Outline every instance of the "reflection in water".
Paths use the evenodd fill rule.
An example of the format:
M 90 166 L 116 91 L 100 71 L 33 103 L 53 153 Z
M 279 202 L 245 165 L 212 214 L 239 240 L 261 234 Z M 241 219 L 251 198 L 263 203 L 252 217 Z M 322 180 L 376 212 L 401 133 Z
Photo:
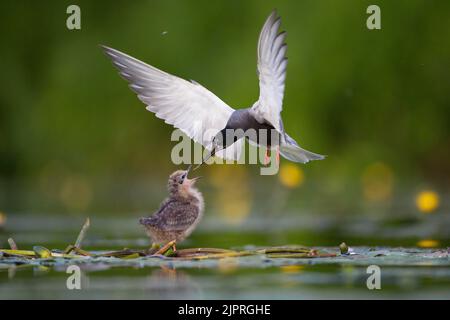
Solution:
M 305 239 L 309 241 L 306 245 L 334 244 L 334 250 L 338 250 L 337 245 L 344 240 L 352 246 L 356 253 L 336 260 L 341 261 L 334 265 L 322 265 L 322 259 L 302 259 L 290 261 L 272 260 L 259 257 L 242 257 L 200 262 L 192 266 L 186 260 L 179 264 L 170 260 L 163 260 L 163 264 L 176 267 L 156 269 L 153 260 L 139 259 L 135 261 L 104 259 L 95 263 L 79 263 L 82 273 L 82 290 L 68 290 L 66 284 L 69 274 L 65 273 L 68 265 L 58 264 L 49 269 L 30 266 L 11 266 L 0 262 L 0 299 L 18 298 L 23 299 L 195 299 L 203 298 L 250 299 L 286 298 L 291 299 L 314 298 L 372 298 L 374 293 L 366 288 L 366 265 L 346 266 L 348 262 L 361 261 L 361 253 L 371 255 L 366 264 L 391 262 L 382 267 L 382 290 L 376 294 L 385 298 L 448 298 L 450 293 L 450 270 L 447 265 L 449 250 L 427 250 L 416 248 L 405 250 L 394 256 L 389 248 L 373 248 L 384 239 L 390 246 L 399 245 L 426 247 L 448 247 L 449 216 L 438 213 L 423 215 L 416 211 L 421 220 L 393 220 L 358 218 L 346 220 L 341 217 L 303 216 L 286 222 L 280 229 L 275 229 L 277 222 L 271 218 L 248 219 L 241 225 L 230 226 L 214 217 L 205 223 L 186 246 L 195 247 L 210 245 L 214 241 L 223 241 L 216 247 L 238 247 L 247 243 L 274 245 L 274 235 L 284 234 L 291 243 L 302 243 Z M 29 249 L 36 245 L 41 245 L 50 249 L 63 248 L 74 241 L 82 222 L 81 218 L 8 213 L 8 223 L 0 233 L 0 247 L 5 248 L 9 246 L 7 239 L 13 237 L 21 249 Z M 85 243 L 86 250 L 137 248 L 147 246 L 147 240 L 140 240 L 141 235 L 134 218 L 107 218 L 95 217 Z M 418 252 L 422 255 L 419 266 L 409 252 Z M 357 247 L 362 241 L 370 242 L 372 248 Z M 287 193 L 293 190 L 277 187 Z M 442 195 L 440 208 L 445 208 Z M 376 239 L 367 238 L 375 233 Z M 410 206 L 414 198 L 410 197 Z M 231 229 L 235 234 L 227 233 Z M 280 244 L 289 242 L 283 240 Z
M 170 267 L 162 266 L 161 269 L 154 270 L 148 278 L 145 287 L 145 291 L 149 293 L 148 298 L 169 299 L 199 299 L 202 295 L 201 290 L 197 283 L 193 281 L 191 277 L 184 272 Z
M 283 265 L 285 266 L 280 266 L 281 272 L 284 273 L 290 274 L 294 273 L 298 273 L 304 270 L 305 266 L 301 265 Z
M 17 266 L 16 265 L 12 265 L 12 266 L 8 268 L 8 279 L 10 279 L 10 280 L 14 278 L 16 274 L 17 268 Z
M 217 267 L 219 272 L 223 274 L 230 274 L 235 272 L 238 270 L 239 264 L 238 259 L 233 257 L 226 257 L 228 258 L 219 259 L 218 262 Z
M 309 260 L 312 264 L 302 265 L 305 259 L 285 261 L 279 266 L 273 266 L 274 260 L 270 263 L 264 262 L 254 257 L 243 257 L 223 261 L 219 264 L 212 263 L 207 266 L 204 262 L 201 269 L 185 266 L 182 270 L 164 266 L 160 269 L 141 267 L 116 267 L 108 268 L 102 263 L 100 268 L 86 267 L 93 264 L 79 264 L 82 270 L 81 283 L 81 290 L 68 290 L 66 285 L 68 276 L 65 266 L 59 266 L 41 271 L 33 267 L 23 266 L 9 267 L 8 271 L 0 269 L 0 299 L 20 298 L 25 299 L 307 299 L 323 298 L 328 299 L 349 299 L 374 298 L 374 292 L 367 289 L 366 282 L 368 277 L 366 265 L 332 265 L 320 264 L 320 260 Z M 449 298 L 450 270 L 447 265 L 448 253 L 445 249 L 438 252 L 431 252 L 422 251 L 426 258 L 442 259 L 443 266 L 435 265 L 428 259 L 415 266 L 395 265 L 396 260 L 391 258 L 390 265 L 382 265 L 382 289 L 375 294 L 380 298 Z M 378 256 L 382 253 L 372 254 L 372 259 L 377 259 L 381 263 L 390 256 L 385 249 L 385 256 Z M 345 261 L 360 260 L 358 257 L 352 258 L 346 257 Z M 435 264 L 440 261 L 433 260 Z
M 439 246 L 440 244 L 440 242 L 436 240 L 430 239 L 424 239 L 417 242 L 417 246 L 423 248 L 434 248 Z
M 41 265 L 38 265 L 33 267 L 33 275 L 36 276 L 43 276 L 49 273 L 50 269 L 51 271 L 50 267 L 45 266 Z

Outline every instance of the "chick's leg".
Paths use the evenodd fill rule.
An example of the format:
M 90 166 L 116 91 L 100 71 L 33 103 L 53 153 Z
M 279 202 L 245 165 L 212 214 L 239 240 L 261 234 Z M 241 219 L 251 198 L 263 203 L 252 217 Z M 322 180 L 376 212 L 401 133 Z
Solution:
M 162 255 L 168 251 L 168 249 L 172 247 L 175 248 L 176 240 L 172 240 L 159 249 L 155 254 L 156 255 Z

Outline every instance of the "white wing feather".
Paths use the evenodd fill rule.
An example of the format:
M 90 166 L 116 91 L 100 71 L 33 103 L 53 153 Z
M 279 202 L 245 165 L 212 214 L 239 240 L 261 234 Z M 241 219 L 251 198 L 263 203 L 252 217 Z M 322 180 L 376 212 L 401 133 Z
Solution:
M 258 49 L 257 53 L 258 57 L 258 68 L 260 92 L 259 100 L 253 105 L 252 110 L 254 116 L 260 122 L 267 121 L 275 127 L 278 131 L 282 132 L 282 126 L 280 122 L 285 85 L 286 70 L 287 64 L 287 59 L 285 56 L 287 46 L 284 42 L 286 34 L 285 32 L 278 33 L 281 21 L 274 10 L 266 21 L 261 31 L 258 43 Z
M 137 93 L 139 99 L 147 105 L 146 109 L 154 113 L 159 118 L 179 129 L 196 142 L 201 144 L 210 150 L 213 137 L 226 126 L 228 120 L 234 110 L 206 88 L 195 82 L 190 82 L 160 70 L 119 51 L 108 47 L 103 46 L 105 52 L 111 59 L 113 63 L 118 69 L 122 77 L 128 81 L 132 90 Z M 238 141 L 226 149 L 216 153 L 217 156 L 228 159 L 237 160 L 240 156 L 242 141 Z

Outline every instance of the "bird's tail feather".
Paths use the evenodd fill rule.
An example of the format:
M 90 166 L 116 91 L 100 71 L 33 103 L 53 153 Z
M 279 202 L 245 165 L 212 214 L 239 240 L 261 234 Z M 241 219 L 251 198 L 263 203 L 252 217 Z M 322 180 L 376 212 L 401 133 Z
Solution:
M 156 220 L 154 217 L 144 217 L 139 219 L 139 223 L 143 225 L 155 225 L 157 221 Z
M 280 145 L 280 154 L 285 158 L 293 162 L 306 163 L 312 160 L 321 160 L 325 158 L 325 156 L 311 152 L 300 147 L 296 142 L 296 141 L 286 134 L 285 141 L 282 141 Z

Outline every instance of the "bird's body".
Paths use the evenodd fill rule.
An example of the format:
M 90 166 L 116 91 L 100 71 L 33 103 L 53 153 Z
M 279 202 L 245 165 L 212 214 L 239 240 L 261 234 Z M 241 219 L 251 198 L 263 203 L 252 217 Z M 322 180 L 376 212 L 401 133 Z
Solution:
M 231 115 L 224 129 L 242 129 L 246 131 L 250 129 L 259 130 L 270 130 L 274 129 L 273 125 L 265 121 L 259 123 L 251 113 L 251 108 L 246 108 L 244 109 L 239 109 L 234 111 Z
M 200 221 L 203 215 L 204 205 L 202 194 L 193 186 L 196 180 L 187 178 L 188 171 L 182 171 L 180 170 L 173 173 L 169 178 L 168 187 L 169 193 L 169 197 L 161 204 L 159 209 L 152 216 L 140 219 L 139 221 L 145 228 L 147 234 L 151 239 L 153 243 L 157 244 L 166 243 L 171 241 L 180 242 L 190 235 Z
M 273 129 L 278 138 L 276 143 L 262 139 L 259 135 L 253 139 L 247 137 L 249 141 L 264 147 L 276 147 L 283 157 L 295 162 L 305 163 L 311 160 L 323 160 L 324 156 L 304 150 L 285 132 L 281 115 L 284 94 L 287 60 L 285 56 L 287 47 L 284 43 L 286 32 L 278 32 L 281 22 L 275 10 L 266 20 L 259 37 L 257 52 L 257 64 L 260 92 L 259 99 L 250 108 L 237 110 L 233 109 L 204 87 L 194 81 L 187 81 L 167 73 L 112 48 L 104 47 L 105 53 L 110 57 L 122 76 L 130 83 L 130 87 L 147 106 L 147 110 L 154 112 L 156 116 L 163 119 L 168 123 L 180 129 L 195 141 L 201 144 L 215 155 L 223 158 L 239 160 L 244 135 L 236 134 L 235 138 L 227 142 L 225 138 L 220 141 L 217 137 L 226 138 L 223 134 L 226 129 L 255 130 L 259 134 L 259 129 L 267 129 L 266 136 L 269 140 Z
M 251 108 L 237 109 L 232 113 L 225 127 L 216 136 L 221 135 L 220 138 L 223 142 L 219 144 L 221 148 L 225 149 L 233 144 L 237 139 L 233 136 L 235 136 L 239 139 L 244 137 L 253 143 L 261 146 L 265 146 L 270 148 L 273 144 L 271 140 L 271 130 L 277 130 L 272 125 L 267 122 L 259 123 L 251 113 Z M 262 139 L 262 135 L 251 135 L 249 130 L 255 130 L 255 132 L 260 132 L 260 130 L 265 130 L 268 132 L 267 139 Z M 239 128 L 243 131 L 238 132 Z

